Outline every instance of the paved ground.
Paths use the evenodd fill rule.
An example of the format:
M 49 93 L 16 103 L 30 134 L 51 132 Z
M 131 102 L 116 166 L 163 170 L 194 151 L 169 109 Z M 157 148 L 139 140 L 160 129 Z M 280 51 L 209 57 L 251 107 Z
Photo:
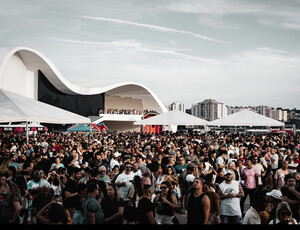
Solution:
M 178 213 L 175 214 L 175 215 L 178 219 L 180 224 L 186 224 L 187 222 L 187 215 L 183 213 L 182 214 Z M 248 210 L 250 206 L 250 203 L 249 196 L 248 196 L 245 202 L 245 208 L 244 206 L 245 213 L 247 209 Z M 185 210 L 184 208 L 183 211 Z

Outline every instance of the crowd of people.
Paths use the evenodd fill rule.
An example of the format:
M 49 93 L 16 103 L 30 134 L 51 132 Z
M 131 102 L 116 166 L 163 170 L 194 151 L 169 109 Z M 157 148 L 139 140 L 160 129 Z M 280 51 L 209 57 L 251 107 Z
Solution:
M 125 115 L 144 115 L 150 112 L 157 113 L 156 111 L 148 110 L 129 109 L 123 109 L 107 108 L 103 109 L 105 110 L 101 109 L 99 111 L 99 115 L 104 114 L 117 114 L 122 115 L 120 114 Z
M 300 157 L 300 135 L 269 134 L 259 135 L 232 133 L 172 133 L 150 134 L 134 132 L 124 133 L 94 133 L 91 137 L 81 133 L 46 133 L 30 136 L 28 144 L 23 134 L 0 134 L 0 224 L 179 224 L 176 213 L 187 214 L 187 224 L 298 224 L 300 220 Z M 244 207 L 248 197 L 251 207 Z

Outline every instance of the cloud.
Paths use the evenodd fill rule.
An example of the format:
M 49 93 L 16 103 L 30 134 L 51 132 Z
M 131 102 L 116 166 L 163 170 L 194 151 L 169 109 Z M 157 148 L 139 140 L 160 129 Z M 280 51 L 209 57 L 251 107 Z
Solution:
M 275 49 L 268 47 L 259 47 L 261 48 L 257 48 L 257 50 L 269 52 L 273 53 L 282 54 L 290 54 L 290 52 L 285 51 L 277 49 Z
M 144 52 L 153 53 L 177 57 L 196 61 L 207 62 L 212 62 L 210 63 L 216 62 L 216 60 L 207 58 L 202 58 L 204 57 L 190 55 L 178 52 L 176 49 L 154 48 L 151 47 L 144 44 L 143 43 L 132 40 L 125 40 L 108 42 L 90 41 L 83 41 L 70 39 L 54 38 L 49 38 L 47 39 L 62 42 L 72 43 L 76 44 L 91 45 L 101 46 L 103 48 L 123 49 L 127 49 L 126 52 L 130 52 L 130 50 L 134 49 L 137 51 Z
M 217 28 L 232 28 L 240 28 L 240 26 L 236 24 L 231 25 L 229 24 L 224 24 L 225 16 L 240 15 L 248 15 L 257 17 L 257 22 L 267 26 L 275 26 L 286 29 L 295 30 L 300 30 L 300 10 L 299 12 L 300 5 L 300 1 L 290 1 L 288 2 L 279 0 L 265 1 L 259 1 L 255 2 L 251 0 L 249 1 L 243 0 L 223 0 L 205 1 L 183 0 L 172 0 L 164 2 L 163 8 L 175 12 L 180 12 L 190 14 L 199 15 L 199 22 L 204 24 L 208 23 Z
M 100 17 L 81 16 L 79 17 L 87 19 L 96 20 L 110 22 L 114 23 L 130 25 L 140 27 L 158 31 L 175 33 L 184 34 L 199 38 L 205 40 L 221 43 L 228 44 L 232 44 L 232 42 L 224 41 L 212 38 L 202 35 L 188 31 L 174 29 L 172 28 L 164 27 L 148 24 L 140 23 L 129 21 L 121 20 L 117 19 Z
M 257 106 L 262 104 L 275 107 L 280 106 L 286 108 L 299 107 L 298 93 L 300 83 L 298 78 L 300 71 L 300 57 L 285 51 L 271 47 L 259 47 L 255 49 L 237 53 L 221 58 L 213 58 L 207 59 L 200 56 L 193 56 L 182 54 L 176 50 L 150 46 L 146 44 L 132 40 L 124 40 L 108 42 L 97 42 L 62 39 L 55 39 L 68 44 L 62 46 L 72 47 L 76 44 L 82 44 L 86 52 L 70 64 L 64 64 L 70 69 L 67 75 L 72 77 L 76 84 L 101 84 L 105 81 L 127 81 L 140 83 L 151 89 L 166 105 L 174 100 L 179 100 L 186 104 L 187 108 L 192 104 L 202 101 L 207 98 L 213 98 L 228 105 L 238 105 L 245 106 L 250 105 Z M 82 77 L 89 69 L 89 81 Z M 76 81 L 74 73 L 74 66 L 76 70 Z M 98 50 L 94 46 L 101 46 Z

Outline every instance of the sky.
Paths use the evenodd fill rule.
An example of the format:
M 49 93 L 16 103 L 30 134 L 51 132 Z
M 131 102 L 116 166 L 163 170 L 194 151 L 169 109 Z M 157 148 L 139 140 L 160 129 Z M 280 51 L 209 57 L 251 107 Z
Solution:
M 157 95 L 166 106 L 175 101 L 183 102 L 187 108 L 206 99 L 214 99 L 229 106 L 258 106 L 263 105 L 287 109 L 300 108 L 300 0 L 127 0 L 0 0 L 0 47 L 12 47 L 23 46 L 38 50 L 54 64 L 63 77 L 75 84 L 86 87 L 99 86 L 117 82 L 135 82 L 144 85 Z

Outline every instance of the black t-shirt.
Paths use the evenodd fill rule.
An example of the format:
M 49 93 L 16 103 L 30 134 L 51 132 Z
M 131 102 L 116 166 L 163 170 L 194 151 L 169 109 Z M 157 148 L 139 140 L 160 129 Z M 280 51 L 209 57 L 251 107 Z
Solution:
M 282 186 L 281 188 L 282 196 L 287 196 L 289 199 L 294 200 L 299 200 L 296 195 L 285 186 Z M 295 219 L 299 219 L 298 208 L 299 208 L 299 204 L 289 204 L 291 209 L 293 218 Z M 300 192 L 297 188 L 296 187 L 297 192 Z
M 138 212 L 139 214 L 138 219 L 138 223 L 141 224 L 150 224 L 148 219 L 146 213 L 151 212 L 153 212 L 153 216 L 155 216 L 155 208 L 153 203 L 148 198 L 142 197 L 144 198 L 141 198 L 138 204 Z
M 66 190 L 67 191 L 71 193 L 72 194 L 77 192 L 77 182 L 73 180 L 70 178 L 67 182 L 64 189 L 64 194 Z M 72 197 L 70 197 L 65 199 L 65 203 L 64 204 L 66 208 L 75 208 L 76 204 L 76 197 L 74 196 Z
M 121 197 L 119 201 L 117 199 L 111 200 L 112 199 L 108 196 L 106 197 L 104 197 L 101 202 L 102 209 L 104 213 L 104 218 L 108 218 L 112 216 L 116 213 L 118 212 L 119 207 L 125 207 L 125 203 L 123 199 Z M 122 218 L 120 218 L 111 222 L 110 223 L 118 224 L 122 224 Z

